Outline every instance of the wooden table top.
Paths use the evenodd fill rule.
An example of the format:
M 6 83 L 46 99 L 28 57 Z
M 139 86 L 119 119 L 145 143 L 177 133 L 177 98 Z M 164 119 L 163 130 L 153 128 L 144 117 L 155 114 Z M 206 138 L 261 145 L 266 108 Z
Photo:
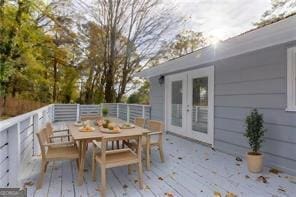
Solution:
M 122 130 L 118 133 L 110 134 L 101 132 L 99 127 L 95 125 L 95 123 L 92 119 L 91 122 L 91 126 L 95 128 L 95 130 L 91 132 L 83 132 L 79 131 L 79 128 L 82 126 L 76 126 L 75 127 L 74 122 L 66 124 L 74 140 L 89 140 L 105 138 L 116 138 L 129 137 L 133 136 L 146 134 L 152 131 L 149 130 L 141 127 L 135 126 L 135 128 L 125 129 L 120 129 Z M 127 123 L 127 122 L 114 118 L 106 118 L 109 120 L 114 123 L 118 124 L 122 124 Z

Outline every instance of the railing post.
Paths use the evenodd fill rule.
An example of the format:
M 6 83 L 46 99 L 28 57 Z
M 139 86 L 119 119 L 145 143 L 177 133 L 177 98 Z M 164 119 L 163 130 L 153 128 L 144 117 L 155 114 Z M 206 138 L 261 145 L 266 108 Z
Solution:
M 129 124 L 130 120 L 130 106 L 127 104 L 126 103 L 127 107 L 127 121 Z
M 39 116 L 38 118 L 38 113 L 37 113 L 33 115 L 33 155 L 37 155 L 40 154 L 40 149 L 37 137 L 37 135 L 36 135 L 39 131 L 38 132 L 39 128 L 38 122 Z
M 120 104 L 116 103 L 116 108 L 117 112 L 116 116 L 118 120 L 119 117 L 119 105 Z
M 146 106 L 142 105 L 142 116 L 145 120 L 145 107 Z
M 199 106 L 196 106 L 196 118 L 195 122 L 199 122 Z
M 19 177 L 20 169 L 21 165 L 20 164 L 21 160 L 21 156 L 20 143 L 21 145 L 20 138 L 20 124 L 18 121 L 18 123 L 14 125 L 8 129 L 8 145 L 9 167 L 9 187 L 19 187 L 20 185 L 20 183 L 18 179 Z
M 101 103 L 100 106 L 100 116 L 103 116 L 103 103 Z
M 79 119 L 80 115 L 80 104 L 77 104 L 77 108 L 76 117 L 76 121 L 79 121 L 80 117 Z
M 52 114 L 52 120 L 54 123 L 55 119 L 55 103 L 54 105 L 53 103 L 51 112 Z

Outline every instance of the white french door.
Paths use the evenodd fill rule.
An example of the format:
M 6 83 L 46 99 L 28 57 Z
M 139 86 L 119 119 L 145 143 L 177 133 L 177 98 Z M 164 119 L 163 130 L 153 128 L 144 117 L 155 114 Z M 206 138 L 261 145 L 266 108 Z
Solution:
M 214 119 L 213 109 L 214 107 L 214 66 L 204 68 L 172 75 L 166 76 L 166 125 L 168 130 L 177 134 L 188 137 L 213 145 Z

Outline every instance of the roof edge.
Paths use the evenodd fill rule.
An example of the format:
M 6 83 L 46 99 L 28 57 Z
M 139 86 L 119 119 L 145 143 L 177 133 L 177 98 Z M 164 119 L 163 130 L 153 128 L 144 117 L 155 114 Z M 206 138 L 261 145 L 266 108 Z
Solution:
M 291 41 L 296 40 L 296 15 L 287 18 L 282 20 L 246 33 L 244 33 L 221 42 L 215 47 L 211 45 L 175 59 L 169 60 L 157 66 L 143 70 L 135 75 L 137 77 L 149 78 L 155 76 L 162 75 L 173 72 L 186 69 L 203 64 L 239 55 L 246 53 L 280 44 Z M 185 66 L 183 61 L 187 61 Z

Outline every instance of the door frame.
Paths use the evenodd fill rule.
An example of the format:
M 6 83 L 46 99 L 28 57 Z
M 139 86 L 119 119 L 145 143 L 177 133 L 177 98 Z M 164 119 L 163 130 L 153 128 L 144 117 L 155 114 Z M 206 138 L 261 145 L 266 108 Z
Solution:
M 213 147 L 214 147 L 214 85 L 215 87 L 214 78 L 214 65 L 206 67 L 187 71 L 175 74 L 167 75 L 165 77 L 165 96 L 164 115 L 165 127 L 166 131 L 167 131 L 190 138 L 209 144 Z M 186 76 L 186 84 L 184 84 L 186 89 L 185 97 L 186 101 L 185 99 L 182 104 L 186 105 L 184 110 L 188 113 L 187 110 L 187 106 L 189 98 L 188 97 L 188 89 L 190 85 L 188 85 L 188 80 L 190 77 L 188 76 L 193 76 L 198 73 L 199 75 L 199 73 L 206 74 L 208 77 L 208 126 L 207 124 L 208 130 L 208 139 L 202 138 L 204 139 L 198 139 L 193 136 L 191 128 L 189 128 L 190 124 L 187 115 L 182 119 L 182 123 L 185 118 L 186 119 L 185 124 L 181 126 L 185 126 L 185 130 L 181 133 L 170 130 L 170 123 L 168 119 L 170 116 L 170 96 L 171 92 L 170 85 L 171 77 L 178 76 Z
M 187 77 L 183 74 L 185 73 L 177 73 L 179 74 L 174 74 L 166 76 L 165 79 L 165 90 L 167 93 L 165 99 L 165 106 L 167 106 L 166 110 L 165 111 L 166 129 L 169 130 L 173 130 L 177 131 L 174 133 L 182 133 L 187 132 L 186 127 L 186 123 L 187 125 L 186 119 L 183 117 L 186 117 L 186 111 L 184 110 L 187 99 L 186 95 L 187 91 L 188 90 L 184 88 L 187 88 Z M 171 101 L 171 87 L 169 84 L 173 81 L 179 81 L 182 80 L 182 127 L 178 127 L 176 126 L 170 125 L 170 120 L 171 108 L 168 101 Z

